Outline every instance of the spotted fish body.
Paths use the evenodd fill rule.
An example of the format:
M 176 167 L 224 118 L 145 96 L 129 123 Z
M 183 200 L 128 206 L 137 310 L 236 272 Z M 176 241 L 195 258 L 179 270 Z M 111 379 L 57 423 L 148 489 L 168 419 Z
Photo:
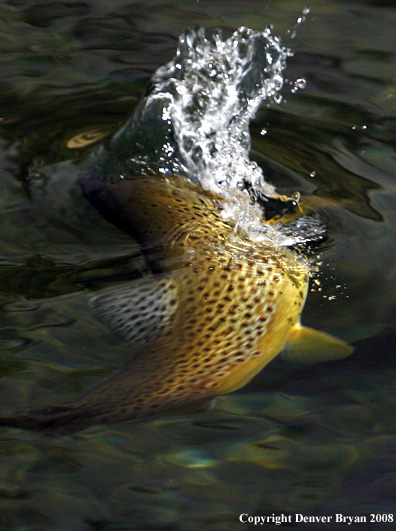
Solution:
M 119 336 L 131 345 L 132 360 L 115 375 L 73 403 L 48 408 L 13 418 L 13 425 L 46 428 L 69 432 L 93 424 L 141 418 L 192 402 L 233 391 L 243 386 L 304 329 L 298 324 L 307 292 L 309 272 L 307 264 L 294 252 L 253 242 L 231 222 L 224 220 L 221 214 L 223 198 L 208 193 L 183 178 L 149 174 L 113 183 L 91 182 L 83 186 L 84 194 L 106 218 L 130 234 L 139 242 L 154 273 L 152 277 L 139 281 L 132 285 L 98 295 L 92 299 L 93 309 Z M 326 343 L 331 357 L 342 357 L 350 353 L 350 348 L 340 341 L 312 331 Z
M 136 202 L 137 190 L 156 198 L 147 211 L 147 219 L 139 219 L 137 227 L 145 227 L 150 234 L 150 220 L 166 217 L 147 240 L 154 248 L 159 241 L 163 249 L 160 259 L 179 259 L 183 266 L 155 280 L 144 281 L 139 285 L 140 300 L 131 296 L 128 289 L 98 297 L 92 302 L 96 311 L 120 336 L 132 343 L 135 323 L 128 318 L 128 303 L 141 308 L 140 312 L 132 311 L 142 317 L 142 326 L 157 323 L 148 335 L 157 336 L 143 348 L 130 366 L 139 385 L 134 382 L 132 399 L 129 389 L 125 403 L 131 417 L 145 415 L 164 406 L 164 401 L 174 403 L 232 391 L 244 385 L 280 351 L 290 330 L 298 321 L 306 295 L 308 276 L 308 268 L 290 251 L 276 252 L 274 248 L 254 246 L 241 234 L 235 233 L 233 225 L 224 221 L 215 206 L 218 200 L 204 197 L 194 189 L 182 190 L 176 185 L 165 180 L 160 184 L 149 179 L 143 179 L 134 185 L 127 182 L 119 186 L 123 201 L 129 202 L 128 192 Z M 119 314 L 124 299 L 124 315 Z M 156 189 L 157 197 L 150 191 L 151 186 Z

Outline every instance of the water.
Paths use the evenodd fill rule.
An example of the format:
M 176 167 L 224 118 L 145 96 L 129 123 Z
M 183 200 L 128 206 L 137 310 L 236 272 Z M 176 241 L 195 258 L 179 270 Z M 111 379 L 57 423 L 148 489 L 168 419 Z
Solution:
M 143 168 L 155 169 L 164 174 L 183 174 L 206 189 L 226 197 L 230 205 L 223 214 L 226 219 L 231 218 L 254 238 L 264 231 L 262 225 L 262 212 L 258 205 L 252 203 L 251 196 L 260 192 L 268 196 L 275 194 L 275 188 L 264 181 L 262 171 L 255 162 L 249 160 L 250 141 L 249 124 L 262 101 L 281 100 L 280 91 L 283 84 L 282 73 L 286 65 L 286 59 L 290 52 L 282 47 L 277 37 L 272 36 L 269 29 L 261 32 L 242 27 L 227 39 L 222 38 L 220 29 L 211 37 L 206 37 L 203 28 L 189 29 L 180 36 L 174 59 L 156 71 L 151 81 L 151 88 L 132 117 L 112 142 L 113 153 L 108 156 L 105 165 L 105 172 L 108 179 L 127 172 L 140 172 Z M 121 155 L 127 154 L 127 168 Z M 251 190 L 251 195 L 246 190 L 247 185 Z
M 250 239 L 274 246 L 282 245 L 289 246 L 319 239 L 326 230 L 317 217 L 305 216 L 293 225 L 263 225 L 263 205 L 277 195 L 275 187 L 266 181 L 261 168 L 249 158 L 251 143 L 249 125 L 261 104 L 280 104 L 282 100 L 281 90 L 284 84 L 283 72 L 286 67 L 287 57 L 292 56 L 292 51 L 282 46 L 279 38 L 271 33 L 270 27 L 260 32 L 242 26 L 227 39 L 223 38 L 221 30 L 217 30 L 211 37 L 207 37 L 203 28 L 187 29 L 179 38 L 175 58 L 154 73 L 148 90 L 130 119 L 111 141 L 110 152 L 105 154 L 99 170 L 109 182 L 146 170 L 167 174 L 179 174 L 226 199 L 222 215 L 247 233 Z M 305 80 L 301 78 L 295 81 L 292 92 L 305 87 Z M 300 195 L 297 191 L 288 201 L 298 203 Z M 304 19 L 299 18 L 297 25 Z
M 323 265 L 303 313 L 303 322 L 354 342 L 357 350 L 348 360 L 304 369 L 274 361 L 248 386 L 234 395 L 222 397 L 213 411 L 146 422 L 93 428 L 73 437 L 53 438 L 16 430 L 1 430 L 0 525 L 5 529 L 232 529 L 244 528 L 238 521 L 239 514 L 365 514 L 394 511 L 396 456 L 394 409 L 395 383 L 395 160 L 394 156 L 395 100 L 394 7 L 386 2 L 310 2 L 310 12 L 303 14 L 304 3 L 221 2 L 117 2 L 67 4 L 15 2 L 0 5 L 1 25 L 1 223 L 0 270 L 2 321 L 0 333 L 2 410 L 12 411 L 52 401 L 66 401 L 113 373 L 131 354 L 90 312 L 86 299 L 98 288 L 147 273 L 137 247 L 69 192 L 77 171 L 84 167 L 84 161 L 124 123 L 154 71 L 171 60 L 185 26 L 204 25 L 208 36 L 221 26 L 226 40 L 241 25 L 260 31 L 274 23 L 273 35 L 284 35 L 281 45 L 294 50 L 283 73 L 282 104 L 262 104 L 250 129 L 252 143 L 251 160 L 263 169 L 265 180 L 282 193 L 316 194 L 328 229 L 328 240 L 319 248 Z M 366 524 L 355 529 L 395 529 L 395 524 Z M 297 79 L 306 79 L 306 89 L 294 91 Z M 306 19 L 293 38 L 295 22 L 303 15 Z M 297 530 L 313 529 L 312 524 L 298 524 Z

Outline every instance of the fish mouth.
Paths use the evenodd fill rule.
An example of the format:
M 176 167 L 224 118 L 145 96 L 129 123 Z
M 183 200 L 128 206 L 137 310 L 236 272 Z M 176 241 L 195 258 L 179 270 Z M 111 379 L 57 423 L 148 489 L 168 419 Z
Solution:
M 302 211 L 301 207 L 299 205 L 300 195 L 298 192 L 291 197 L 275 194 L 265 194 L 263 191 L 256 188 L 247 179 L 243 179 L 243 189 L 247 191 L 252 201 L 259 204 L 263 213 L 263 219 L 267 222 L 271 221 L 273 222 L 278 221 L 287 216 L 294 216 L 301 215 Z

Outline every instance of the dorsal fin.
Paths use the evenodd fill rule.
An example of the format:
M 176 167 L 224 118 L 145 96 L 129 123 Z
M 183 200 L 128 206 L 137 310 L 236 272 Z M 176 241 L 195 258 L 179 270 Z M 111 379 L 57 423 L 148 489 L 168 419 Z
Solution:
M 91 304 L 96 314 L 122 339 L 137 349 L 143 346 L 154 339 L 168 327 L 177 305 L 176 290 L 174 283 L 170 275 L 161 275 L 153 277 L 135 282 L 130 286 L 111 291 L 96 296 L 91 299 Z

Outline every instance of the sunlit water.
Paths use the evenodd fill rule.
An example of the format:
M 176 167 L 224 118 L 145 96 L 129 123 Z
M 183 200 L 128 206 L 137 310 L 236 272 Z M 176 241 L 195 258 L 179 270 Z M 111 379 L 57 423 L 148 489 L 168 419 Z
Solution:
M 294 50 L 283 73 L 282 104 L 266 102 L 258 108 L 250 131 L 252 146 L 250 168 L 263 168 L 265 182 L 288 195 L 296 191 L 324 198 L 320 208 L 328 228 L 328 240 L 319 249 L 323 266 L 303 314 L 303 322 L 355 342 L 356 352 L 350 359 L 302 370 L 275 360 L 247 388 L 219 400 L 215 410 L 190 416 L 94 428 L 72 437 L 51 438 L 17 430 L 1 430 L 0 525 L 5 529 L 240 529 L 239 514 L 305 513 L 313 515 L 389 513 L 394 510 L 396 467 L 395 408 L 395 163 L 394 150 L 396 109 L 394 36 L 395 10 L 377 2 L 312 2 L 306 20 L 293 39 L 294 26 L 305 5 L 293 2 L 270 6 L 254 1 L 242 3 L 147 2 L 143 5 L 119 1 L 66 4 L 17 2 L 1 6 L 1 136 L 1 270 L 0 390 L 3 411 L 22 410 L 41 403 L 68 400 L 107 377 L 131 355 L 91 314 L 87 300 L 97 288 L 146 274 L 146 267 L 134 242 L 103 221 L 77 194 L 70 194 L 76 174 L 89 165 L 86 158 L 123 125 L 155 70 L 172 60 L 179 36 L 187 26 L 204 25 L 209 35 L 222 26 L 225 40 L 241 25 L 260 31 L 274 23 L 273 35 L 283 34 L 281 45 Z M 354 529 L 395 529 L 394 524 L 367 524 Z M 297 79 L 306 79 L 304 91 L 294 92 Z M 299 524 L 295 529 L 313 529 L 312 525 Z
M 175 57 L 153 75 L 147 93 L 140 102 L 135 112 L 111 142 L 110 150 L 99 170 L 109 180 L 128 178 L 128 174 L 155 170 L 163 174 L 179 174 L 226 199 L 222 214 L 224 218 L 233 220 L 238 228 L 242 228 L 253 241 L 264 241 L 273 246 L 292 245 L 314 239 L 324 232 L 316 217 L 305 217 L 295 224 L 285 226 L 263 225 L 263 209 L 255 198 L 269 198 L 276 193 L 276 188 L 265 180 L 262 169 L 249 157 L 251 146 L 249 126 L 259 107 L 264 103 L 280 104 L 282 100 L 281 90 L 284 84 L 283 71 L 292 52 L 283 46 L 277 36 L 272 35 L 271 30 L 256 31 L 242 26 L 226 40 L 219 29 L 209 38 L 203 28 L 186 30 L 179 38 Z M 305 84 L 305 80 L 298 78 L 291 89 L 294 93 Z

